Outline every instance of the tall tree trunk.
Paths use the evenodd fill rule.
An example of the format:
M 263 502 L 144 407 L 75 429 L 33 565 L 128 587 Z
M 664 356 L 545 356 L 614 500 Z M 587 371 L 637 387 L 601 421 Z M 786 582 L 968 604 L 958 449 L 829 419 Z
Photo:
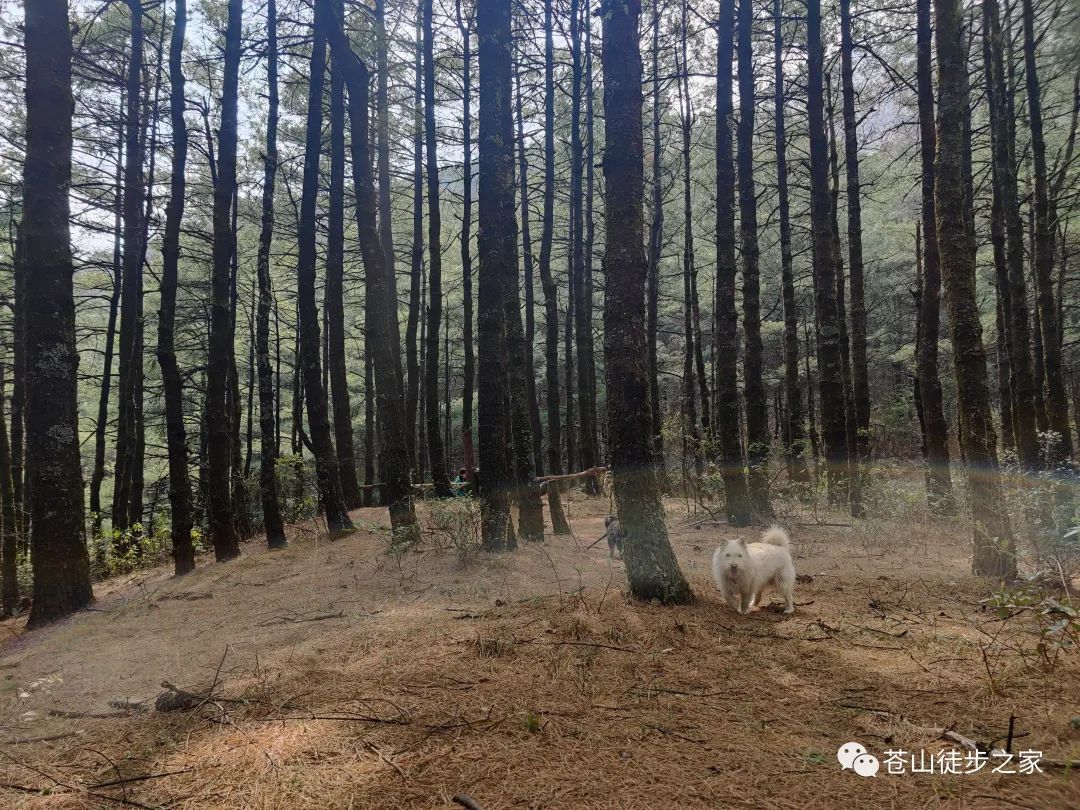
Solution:
M 429 281 L 424 386 L 427 444 L 429 462 L 436 496 L 449 498 L 453 494 L 450 487 L 440 426 L 439 391 L 439 349 L 443 301 L 442 282 L 441 226 L 440 195 L 435 104 L 435 69 L 432 15 L 433 0 L 423 0 L 424 102 L 428 204 Z
M 652 11 L 652 47 L 651 51 L 652 71 L 652 176 L 651 181 L 652 205 L 647 275 L 647 323 L 648 369 L 650 392 L 650 433 L 654 463 L 662 492 L 669 490 L 665 467 L 662 429 L 663 419 L 660 396 L 658 351 L 659 297 L 659 268 L 663 239 L 662 146 L 660 134 L 661 107 L 659 61 L 660 0 L 653 0 Z
M 482 476 L 480 484 L 483 544 L 488 551 L 501 551 L 513 544 L 509 498 L 516 476 L 510 465 L 507 450 L 511 445 L 513 429 L 505 398 L 512 384 L 508 352 L 506 316 L 511 277 L 517 274 L 517 234 L 514 189 L 513 125 L 512 120 L 511 0 L 478 0 L 476 21 L 479 44 L 479 220 L 486 224 L 478 233 L 479 271 L 478 330 L 480 366 L 486 371 L 479 379 L 479 459 Z
M 580 417 L 575 418 L 575 383 L 578 388 L 576 408 L 582 408 L 581 380 L 578 373 L 580 358 L 575 365 L 575 356 L 580 350 L 580 345 L 575 345 L 574 336 L 577 330 L 583 256 L 581 245 L 583 228 L 582 215 L 582 180 L 581 101 L 582 69 L 580 24 L 581 0 L 570 0 L 569 41 L 571 60 L 571 88 L 570 139 L 569 232 L 567 250 L 567 308 L 564 343 L 565 365 L 566 417 L 565 421 L 567 466 L 571 472 L 577 468 L 581 434 Z
M 462 15 L 460 0 L 456 4 L 458 24 L 462 37 L 463 80 L 462 97 L 463 176 L 463 201 L 461 239 L 461 258 L 463 281 L 463 324 L 462 341 L 464 345 L 464 381 L 462 407 L 462 434 L 471 445 L 473 440 L 473 419 L 475 380 L 475 358 L 473 332 L 473 314 L 472 231 L 473 192 L 472 147 L 472 54 L 470 21 Z
M 935 196 L 935 160 L 936 141 L 931 52 L 931 0 L 917 0 L 917 81 L 920 135 L 923 254 L 923 270 L 919 319 L 917 369 L 924 424 L 925 457 L 928 468 L 927 485 L 927 500 L 931 509 L 941 514 L 951 514 L 955 508 L 949 462 L 948 427 L 944 413 L 938 354 L 940 315 L 941 278 Z
M 364 405 L 365 421 L 364 444 L 364 472 L 363 507 L 368 508 L 374 506 L 374 491 L 376 483 L 375 434 L 375 391 L 373 365 L 373 354 L 369 346 L 365 345 L 364 358 Z
M 604 166 L 606 232 L 604 338 L 609 433 L 614 480 L 614 495 L 620 522 L 626 536 L 623 548 L 631 594 L 640 599 L 658 599 L 664 603 L 686 603 L 694 596 L 680 569 L 668 539 L 660 494 L 650 456 L 648 380 L 641 358 L 646 354 L 644 290 L 647 270 L 644 252 L 644 186 L 642 118 L 642 67 L 638 29 L 641 8 L 638 0 L 618 0 L 605 6 L 603 29 L 604 107 L 606 111 Z
M 421 288 L 423 280 L 423 126 L 422 33 L 419 24 L 416 29 L 414 91 L 413 175 L 413 215 L 412 242 L 410 258 L 410 293 L 406 332 L 406 420 L 410 462 L 418 471 L 422 469 L 421 453 L 417 445 L 417 413 L 419 404 L 420 372 L 418 337 L 421 313 Z
M 124 240 L 119 339 L 119 403 L 116 471 L 112 512 L 113 531 L 125 531 L 140 519 L 132 508 L 142 500 L 141 492 L 136 492 L 135 481 L 143 476 L 135 469 L 144 463 L 138 451 L 137 421 L 141 413 L 143 362 L 140 321 L 142 303 L 143 211 L 145 190 L 143 168 L 144 147 L 141 116 L 144 43 L 143 8 L 139 0 L 131 0 L 128 4 L 131 17 L 130 47 L 125 84 L 127 107 L 125 117 L 125 157 L 123 215 Z M 121 548 L 127 548 L 127 540 L 121 540 Z
M 12 616 L 19 605 L 19 590 L 17 564 L 18 546 L 18 527 L 12 480 L 11 459 L 6 420 L 3 407 L 0 407 L 0 522 L 0 594 L 0 616 Z M 4 398 L 4 371 L 0 365 L 0 405 Z
M 311 443 L 315 460 L 319 494 L 330 533 L 349 531 L 352 525 L 343 500 L 336 454 L 331 438 L 326 395 L 321 376 L 320 333 L 315 295 L 316 267 L 316 215 L 321 147 L 322 101 L 325 72 L 327 28 L 331 20 L 316 13 L 314 27 L 314 42 L 310 66 L 310 76 L 297 260 L 299 335 L 304 394 Z M 358 138 L 366 140 L 366 132 Z
M 366 271 L 365 325 L 367 350 L 372 354 L 379 425 L 380 451 L 386 461 L 381 498 L 388 504 L 395 543 L 411 545 L 419 539 L 414 508 L 402 405 L 403 393 L 398 381 L 395 356 L 399 351 L 394 340 L 397 309 L 384 306 L 390 295 L 389 269 L 376 221 L 377 202 L 368 143 L 369 74 L 366 65 L 355 56 L 344 33 L 342 20 L 331 5 L 331 0 L 316 0 L 316 14 L 325 16 L 324 25 L 335 57 L 340 59 L 348 90 L 351 134 L 351 151 L 356 203 L 356 221 L 362 258 Z
M 343 499 L 347 510 L 360 507 L 361 497 L 357 476 L 352 425 L 352 411 L 349 392 L 345 341 L 344 282 L 345 216 L 344 212 L 345 138 L 344 81 L 340 65 L 332 63 L 330 98 L 330 166 L 324 306 L 325 327 L 327 339 L 325 348 L 333 419 L 333 435 Z
M 783 434 L 785 438 L 785 455 L 789 479 L 802 484 L 810 482 L 805 459 L 805 428 L 803 422 L 802 398 L 799 381 L 798 314 L 795 297 L 788 187 L 784 106 L 785 102 L 783 61 L 782 0 L 773 0 L 774 34 L 774 89 L 775 150 L 777 165 L 778 212 L 779 221 L 783 302 L 784 310 L 784 352 L 786 416 Z
M 529 190 L 529 169 L 525 146 L 519 64 L 515 61 L 515 106 L 518 152 L 518 165 L 522 246 L 525 274 L 524 283 L 526 383 L 528 388 L 529 416 L 532 435 L 533 463 L 534 472 L 538 475 L 543 474 L 542 429 L 536 387 L 534 355 L 535 341 L 535 272 L 530 223 Z
M 1068 459 L 1073 454 L 1060 347 L 1058 340 L 1058 321 L 1053 288 L 1054 243 L 1055 233 L 1051 223 L 1050 201 L 1040 86 L 1035 49 L 1033 0 L 1022 0 L 1023 46 L 1032 160 L 1034 171 L 1033 207 L 1034 211 L 1034 239 L 1033 264 L 1045 367 L 1046 407 L 1049 427 L 1059 435 L 1060 440 L 1053 451 L 1053 461 Z
M 231 287 L 231 262 L 234 248 L 231 210 L 236 182 L 237 125 L 239 69 L 241 50 L 242 0 L 229 0 L 224 59 L 224 77 L 216 178 L 213 195 L 213 263 L 210 337 L 205 409 L 207 424 L 208 474 L 207 497 L 211 536 L 217 561 L 221 562 L 236 558 L 240 553 L 234 520 L 230 468 L 230 418 L 226 407 L 232 336 Z
M 121 95 L 120 114 L 118 119 L 114 184 L 114 236 L 112 266 L 112 292 L 110 296 L 108 319 L 106 329 L 102 379 L 98 394 L 98 406 L 95 427 L 95 441 L 94 462 L 90 484 L 90 506 L 93 537 L 101 537 L 104 516 L 101 500 L 101 487 L 105 477 L 106 444 L 115 347 L 116 329 L 122 282 L 122 240 L 124 125 L 123 119 L 126 100 L 122 89 Z M 13 440 L 17 421 L 21 424 L 22 416 L 15 416 L 19 385 L 16 389 L 12 402 L 12 417 L 13 451 L 22 446 Z M 16 379 L 21 378 L 21 372 L 16 371 Z M 16 348 L 19 344 L 19 337 L 16 333 Z M 20 250 L 17 244 L 16 253 Z
M 859 465 L 869 461 L 870 402 L 867 351 L 867 320 L 864 289 L 864 268 L 862 238 L 861 187 L 859 171 L 859 153 L 854 82 L 851 0 L 840 0 L 841 32 L 841 83 L 844 130 L 847 205 L 847 227 L 851 313 L 851 350 L 852 382 L 856 438 L 853 453 L 855 473 L 859 475 Z
M 24 441 L 26 390 L 27 319 L 26 315 L 27 285 L 26 241 L 24 229 L 20 226 L 17 232 L 14 260 L 13 367 L 14 376 L 11 406 L 11 457 L 13 493 L 19 537 L 26 553 L 30 553 L 30 539 L 28 531 L 29 509 L 28 477 L 29 473 L 24 464 Z M 118 301 L 120 278 L 120 260 L 118 254 L 114 256 L 113 268 L 114 298 Z M 112 325 L 115 331 L 115 316 Z
M 835 110 L 829 75 L 825 74 L 829 144 L 829 155 L 831 178 L 831 186 L 829 202 L 829 216 L 832 252 L 832 263 L 835 271 L 836 291 L 836 317 L 839 335 L 845 411 L 845 431 L 848 450 L 849 501 L 852 515 L 862 516 L 861 482 L 858 473 L 858 461 L 855 453 L 857 432 L 850 345 L 846 304 L 846 279 L 839 219 L 840 191 L 839 164 L 835 123 Z
M 681 5 L 680 43 L 675 55 L 682 144 L 683 192 L 683 294 L 684 350 L 682 393 L 683 417 L 683 462 L 688 491 L 696 496 L 704 470 L 701 432 L 699 428 L 696 400 L 696 378 L 701 370 L 696 367 L 695 356 L 694 302 L 695 294 L 693 279 L 695 274 L 691 185 L 691 130 L 693 118 L 687 78 L 688 72 L 686 42 L 688 36 L 685 0 Z M 708 411 L 707 398 L 702 398 L 702 416 Z M 692 476 L 687 474 L 685 466 L 689 459 L 692 463 Z
M 737 132 L 740 239 L 743 277 L 743 310 L 745 339 L 744 372 L 749 496 L 753 510 L 765 516 L 770 513 L 768 456 L 769 445 L 767 392 L 764 386 L 761 332 L 758 230 L 753 147 L 756 97 L 753 63 L 753 0 L 738 0 L 738 73 L 740 108 Z
M 183 383 L 175 352 L 175 329 L 181 225 L 184 211 L 186 183 L 185 178 L 188 138 L 185 120 L 185 78 L 183 72 L 183 52 L 186 30 L 187 0 L 176 0 L 169 54 L 170 104 L 173 149 L 169 201 L 166 208 L 165 230 L 162 245 L 162 267 L 157 354 L 163 381 L 169 473 L 169 495 L 171 514 L 171 533 L 175 575 L 182 575 L 194 569 L 195 563 L 192 535 L 193 525 L 192 493 L 189 476 L 183 404 Z
M 716 396 L 718 445 L 725 492 L 725 515 L 731 524 L 741 526 L 749 523 L 751 510 L 740 433 L 740 409 L 738 389 L 738 321 L 735 304 L 735 279 L 737 270 L 735 252 L 735 166 L 732 149 L 732 73 L 734 54 L 735 0 L 722 0 L 719 13 L 719 32 L 717 52 L 716 179 L 716 224 L 717 258 L 715 355 L 717 359 L 717 383 Z
M 562 473 L 559 375 L 558 360 L 559 327 L 558 294 L 551 267 L 551 259 L 554 225 L 555 152 L 554 112 L 555 102 L 553 30 L 553 0 L 544 0 L 545 61 L 544 164 L 544 183 L 541 242 L 539 258 L 539 271 L 545 306 L 545 367 L 548 456 L 549 474 L 558 475 Z M 560 488 L 556 482 L 547 486 L 548 505 L 554 534 L 570 534 L 570 528 L 562 508 Z
M 79 447 L 76 334 L 69 219 L 72 143 L 71 37 L 67 3 L 62 0 L 39 0 L 25 8 L 26 104 L 26 145 L 23 172 L 23 258 L 25 262 L 26 328 L 27 456 L 40 462 L 29 466 L 33 600 L 28 627 L 36 628 L 88 605 L 93 599 L 86 545 Z
M 580 171 L 584 170 L 584 211 L 581 207 L 581 176 L 578 180 L 577 237 L 574 248 L 575 278 L 577 286 L 574 290 L 577 343 L 579 438 L 582 469 L 590 469 L 600 462 L 598 444 L 595 369 L 592 320 L 593 293 L 592 288 L 592 256 L 594 236 L 593 203 L 594 184 L 593 165 L 593 95 L 591 41 L 591 20 L 589 0 L 581 0 L 583 35 L 584 56 L 580 58 L 580 69 L 583 74 L 581 85 L 585 109 L 585 140 L 578 136 L 579 160 L 574 161 Z M 584 480 L 585 491 L 592 496 L 598 494 L 597 481 L 593 476 Z
M 399 321 L 396 314 L 398 307 L 392 215 L 388 86 L 389 79 L 388 50 L 385 23 L 385 0 L 375 0 L 375 36 L 377 68 L 376 112 L 378 181 L 378 220 L 379 238 L 387 268 L 387 276 L 385 290 L 387 306 L 394 314 L 389 323 L 393 344 L 395 377 L 399 393 L 403 392 L 404 380 L 400 348 L 401 342 Z
M 278 450 L 276 414 L 278 409 L 274 394 L 275 388 L 269 353 L 269 321 L 273 298 L 270 270 L 270 256 L 274 227 L 274 197 L 278 164 L 277 132 L 279 117 L 279 108 L 276 0 L 267 0 L 267 76 L 269 107 L 266 129 L 266 142 L 261 225 L 257 261 L 258 301 L 256 319 L 256 349 L 259 393 L 260 465 L 259 479 L 264 523 L 268 547 L 272 549 L 283 548 L 287 544 L 279 502 L 276 475 Z
M 1010 580 L 1016 573 L 1015 548 L 1004 499 L 997 457 L 975 279 L 975 259 L 968 236 L 963 168 L 963 111 L 968 102 L 967 58 L 960 0 L 935 0 L 935 41 L 938 60 L 938 87 L 937 150 L 935 164 L 935 198 L 941 266 L 955 362 L 963 451 L 968 470 L 974 529 L 973 573 Z

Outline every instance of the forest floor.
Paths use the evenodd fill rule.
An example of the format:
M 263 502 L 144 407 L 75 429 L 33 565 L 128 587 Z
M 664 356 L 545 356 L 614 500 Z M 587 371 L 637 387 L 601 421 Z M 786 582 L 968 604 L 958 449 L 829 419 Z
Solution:
M 983 604 L 989 585 L 969 575 L 969 531 L 961 520 L 931 520 L 917 510 L 860 521 L 792 509 L 780 516 L 791 529 L 799 580 L 793 617 L 770 605 L 744 618 L 723 605 L 708 575 L 711 552 L 724 538 L 758 532 L 704 523 L 678 499 L 667 500 L 673 544 L 699 598 L 686 608 L 636 603 L 626 596 L 622 563 L 609 560 L 605 542 L 587 548 L 602 532 L 609 500 L 573 496 L 570 512 L 574 533 L 503 555 L 461 555 L 429 533 L 416 551 L 389 553 L 382 510 L 358 510 L 356 534 L 330 543 L 311 524 L 291 528 L 289 549 L 271 554 L 253 541 L 238 561 L 219 566 L 206 559 L 190 576 L 175 581 L 164 568 L 98 584 L 95 608 L 42 631 L 24 633 L 21 621 L 0 626 L 0 806 L 26 808 L 146 807 L 207 808 L 447 808 L 455 794 L 467 794 L 482 808 L 754 808 L 963 807 L 1074 808 L 1080 806 L 1080 776 L 1061 764 L 1080 758 L 1080 658 L 1074 651 L 1040 653 L 1035 611 L 1018 609 L 1004 619 Z M 994 757 L 974 774 L 914 774 L 910 757 L 956 749 L 964 771 L 976 764 L 942 734 L 949 729 L 985 745 L 1004 748 L 1014 718 L 1012 751 L 1041 751 L 1043 774 L 997 773 L 1019 767 Z M 185 711 L 117 710 L 115 700 L 154 702 L 163 681 L 213 694 Z M 849 741 L 859 742 L 883 762 L 875 779 L 840 769 L 835 752 Z M 908 751 L 904 775 L 886 773 L 885 750 Z

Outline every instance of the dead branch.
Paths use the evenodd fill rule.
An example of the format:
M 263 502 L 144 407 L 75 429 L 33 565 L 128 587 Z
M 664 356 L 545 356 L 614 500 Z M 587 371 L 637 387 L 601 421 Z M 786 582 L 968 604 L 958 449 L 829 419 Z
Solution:
M 453 802 L 469 810 L 482 810 L 479 804 L 469 796 L 462 794 L 457 794 L 452 797 Z

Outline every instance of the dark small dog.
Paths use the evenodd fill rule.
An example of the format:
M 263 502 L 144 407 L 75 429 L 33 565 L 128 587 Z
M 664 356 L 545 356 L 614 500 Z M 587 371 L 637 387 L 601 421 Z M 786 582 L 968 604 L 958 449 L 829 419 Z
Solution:
M 626 534 L 621 525 L 617 516 L 610 515 L 605 518 L 605 525 L 609 550 L 609 557 L 614 558 L 617 550 L 618 554 L 618 559 L 622 560 L 622 549 Z

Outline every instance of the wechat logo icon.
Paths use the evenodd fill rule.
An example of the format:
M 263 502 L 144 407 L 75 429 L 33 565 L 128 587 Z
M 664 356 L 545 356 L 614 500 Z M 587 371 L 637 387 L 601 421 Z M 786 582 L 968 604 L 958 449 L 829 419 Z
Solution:
M 841 745 L 837 752 L 837 759 L 841 765 L 843 770 L 851 769 L 858 775 L 864 777 L 875 777 L 881 765 L 876 756 L 869 754 L 864 746 L 856 742 L 849 742 Z

